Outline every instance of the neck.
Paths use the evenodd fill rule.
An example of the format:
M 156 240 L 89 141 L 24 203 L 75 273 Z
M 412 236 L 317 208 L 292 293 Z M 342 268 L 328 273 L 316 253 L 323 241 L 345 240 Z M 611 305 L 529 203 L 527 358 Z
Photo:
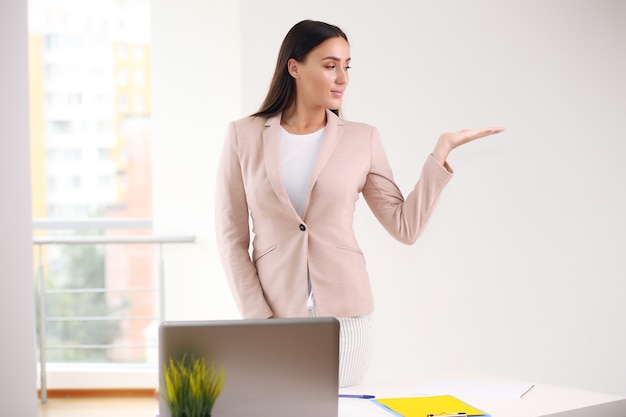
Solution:
M 312 133 L 320 129 L 326 125 L 326 110 L 304 113 L 306 112 L 299 112 L 294 109 L 290 109 L 283 113 L 281 121 L 281 126 L 290 133 L 295 134 L 305 134 Z

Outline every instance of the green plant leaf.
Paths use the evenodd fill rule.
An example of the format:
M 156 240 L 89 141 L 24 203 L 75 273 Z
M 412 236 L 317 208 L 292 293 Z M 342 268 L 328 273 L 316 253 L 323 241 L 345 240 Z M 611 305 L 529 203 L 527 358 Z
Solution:
M 222 365 L 216 373 L 214 361 L 208 366 L 205 357 L 196 358 L 185 354 L 179 359 L 169 358 L 168 365 L 164 366 L 164 375 L 166 390 L 162 395 L 173 417 L 209 417 L 213 407 L 225 384 L 225 371 Z

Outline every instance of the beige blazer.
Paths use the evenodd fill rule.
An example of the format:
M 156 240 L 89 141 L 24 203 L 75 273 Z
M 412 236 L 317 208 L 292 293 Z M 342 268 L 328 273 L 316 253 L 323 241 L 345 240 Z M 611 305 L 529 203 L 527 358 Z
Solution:
M 366 124 L 344 121 L 328 110 L 325 138 L 309 184 L 307 201 L 302 218 L 295 211 L 281 181 L 280 171 L 280 115 L 271 118 L 247 117 L 231 123 L 224 144 L 217 177 L 216 198 L 216 224 L 217 242 L 223 266 L 237 305 L 244 318 L 290 317 L 309 317 L 307 305 L 309 273 L 318 316 L 350 317 L 372 313 L 374 305 L 365 259 L 353 232 L 353 213 L 360 193 L 378 220 L 393 237 L 406 244 L 414 243 L 425 227 L 444 188 L 452 176 L 450 166 L 441 166 L 431 155 L 426 159 L 419 181 L 405 199 L 394 181 L 377 129 Z

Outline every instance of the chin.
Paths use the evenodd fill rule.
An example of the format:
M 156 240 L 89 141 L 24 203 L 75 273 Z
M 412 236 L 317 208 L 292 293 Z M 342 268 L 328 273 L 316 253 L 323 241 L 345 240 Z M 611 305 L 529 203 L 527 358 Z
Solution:
M 327 106 L 325 106 L 329 109 L 340 109 L 342 105 L 342 100 L 332 100 L 331 102 L 327 103 Z

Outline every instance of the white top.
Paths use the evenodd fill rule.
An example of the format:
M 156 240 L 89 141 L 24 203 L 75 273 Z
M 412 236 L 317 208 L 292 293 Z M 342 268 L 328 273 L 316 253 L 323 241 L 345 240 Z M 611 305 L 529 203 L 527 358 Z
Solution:
M 281 127 L 281 137 L 280 154 L 281 158 L 280 167 L 281 178 L 287 193 L 294 208 L 301 218 L 303 216 L 311 175 L 324 139 L 325 127 L 311 134 L 299 135 L 291 134 Z
M 302 219 L 306 202 L 311 175 L 319 154 L 323 141 L 325 133 L 325 127 L 313 133 L 301 135 L 291 134 L 281 127 L 280 143 L 280 168 L 281 178 L 292 205 Z M 309 278 L 309 294 L 307 305 L 310 310 L 314 310 L 314 297 Z

